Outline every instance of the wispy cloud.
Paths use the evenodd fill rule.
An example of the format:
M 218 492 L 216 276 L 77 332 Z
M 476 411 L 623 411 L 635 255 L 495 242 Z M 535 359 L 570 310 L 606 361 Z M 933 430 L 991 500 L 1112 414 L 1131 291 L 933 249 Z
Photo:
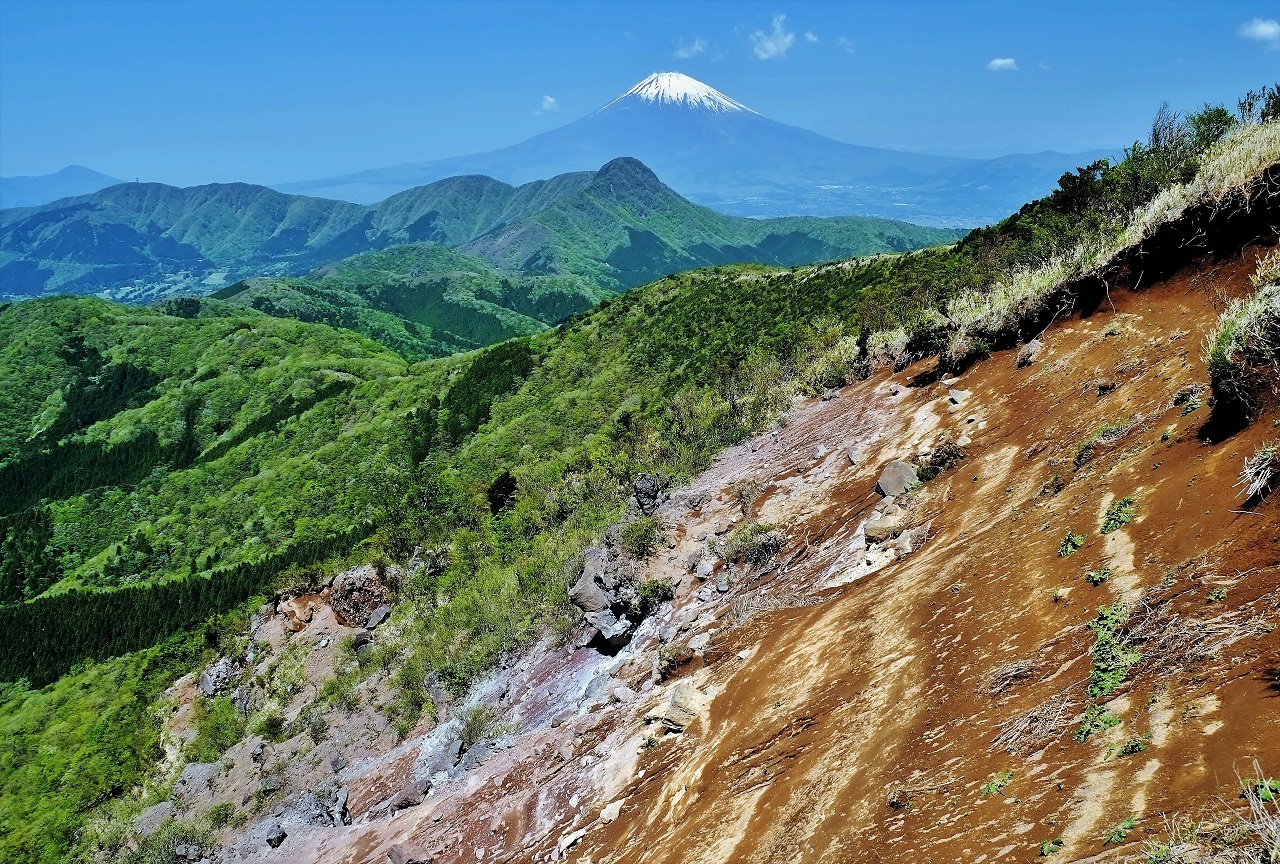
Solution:
M 784 56 L 793 44 L 795 36 L 795 32 L 786 32 L 785 27 L 785 15 L 778 15 L 772 19 L 772 30 L 767 33 L 761 29 L 750 34 L 750 38 L 755 55 L 758 59 L 767 60 Z
M 551 113 L 558 112 L 560 109 L 558 102 L 553 96 L 545 95 L 541 98 L 540 107 L 536 110 L 532 111 L 533 116 L 539 116 L 545 113 Z
M 992 72 L 1010 72 L 1020 70 L 1014 58 L 993 58 L 985 67 Z
M 811 31 L 806 31 L 804 35 L 806 42 L 813 44 L 819 42 L 819 37 Z
M 704 53 L 707 48 L 707 41 L 700 36 L 697 36 L 690 42 L 681 41 L 677 43 L 677 47 L 673 53 L 674 57 L 680 59 L 687 59 Z
M 1255 18 L 1241 25 L 1238 30 L 1238 35 L 1246 39 L 1261 42 L 1269 48 L 1275 50 L 1280 50 L 1280 22 L 1274 19 Z
M 855 47 L 853 42 L 844 36 L 840 36 L 836 41 L 836 45 L 841 49 L 847 53 L 853 53 Z

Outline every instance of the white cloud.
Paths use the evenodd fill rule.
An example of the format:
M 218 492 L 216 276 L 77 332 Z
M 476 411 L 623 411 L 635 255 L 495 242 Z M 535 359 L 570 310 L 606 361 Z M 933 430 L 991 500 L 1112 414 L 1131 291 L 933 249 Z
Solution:
M 533 116 L 539 116 L 545 113 L 551 113 L 558 112 L 560 109 L 558 102 L 554 97 L 545 94 L 541 99 L 539 108 L 531 112 Z
M 778 15 L 772 19 L 772 30 L 768 33 L 758 30 L 749 35 L 755 55 L 758 59 L 766 60 L 784 56 L 793 44 L 796 33 L 784 31 L 785 15 Z
M 1280 50 L 1280 22 L 1274 19 L 1255 18 L 1241 25 L 1237 34 L 1244 38 L 1264 43 L 1268 48 Z
M 1019 68 L 1014 58 L 993 58 L 986 66 L 987 69 L 994 72 L 1001 72 L 1018 71 Z
M 673 54 L 675 58 L 682 59 L 687 59 L 698 55 L 704 53 L 707 47 L 707 41 L 698 35 L 692 42 L 687 43 L 682 41 L 678 43 L 676 48 Z
M 805 31 L 804 37 L 807 42 L 811 44 L 819 42 L 819 37 L 811 31 Z
M 836 40 L 837 46 L 847 53 L 854 53 L 854 43 L 846 37 L 842 36 Z

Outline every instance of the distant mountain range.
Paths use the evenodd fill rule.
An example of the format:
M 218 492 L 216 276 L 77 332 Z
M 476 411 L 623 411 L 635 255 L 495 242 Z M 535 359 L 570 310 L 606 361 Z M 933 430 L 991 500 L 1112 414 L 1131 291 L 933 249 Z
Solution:
M 750 262 L 790 265 L 920 247 L 955 240 L 958 232 L 877 219 L 800 217 L 760 220 L 727 216 L 683 199 L 634 158 L 612 160 L 597 171 L 566 174 L 514 187 L 485 176 L 460 176 L 405 191 L 372 206 L 286 194 L 261 186 L 226 184 L 181 188 L 152 183 L 128 183 L 41 206 L 0 211 L 0 294 L 12 298 L 58 292 L 107 294 L 136 302 L 182 292 L 209 292 L 246 277 L 300 275 L 360 253 L 424 241 L 455 249 L 505 274 L 573 278 L 597 291 L 617 292 L 676 271 L 714 264 Z
M 932 225 L 973 226 L 996 222 L 1026 202 L 1051 191 L 1060 175 L 1112 152 L 1012 154 L 993 159 L 971 159 L 912 153 L 852 145 L 769 119 L 703 83 L 680 73 L 656 73 L 592 114 L 509 147 L 490 152 L 371 170 L 337 177 L 279 185 L 282 191 L 367 203 L 379 201 L 399 191 L 450 176 L 478 173 L 516 184 L 593 167 L 619 156 L 637 157 L 686 198 L 724 213 L 757 217 L 788 215 L 869 215 Z
M 120 180 L 78 165 L 72 165 L 52 174 L 32 176 L 0 177 L 0 209 L 16 207 L 38 206 L 61 198 L 89 194 L 119 183 Z

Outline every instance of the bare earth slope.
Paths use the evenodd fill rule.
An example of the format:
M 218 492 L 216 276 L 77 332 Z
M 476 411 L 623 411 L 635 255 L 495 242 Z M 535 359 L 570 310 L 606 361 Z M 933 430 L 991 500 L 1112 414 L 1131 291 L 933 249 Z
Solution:
M 1280 516 L 1275 497 L 1244 503 L 1233 486 L 1246 457 L 1277 435 L 1278 405 L 1234 435 L 1210 418 L 1202 342 L 1226 302 L 1247 292 L 1260 246 L 1224 260 L 1197 260 L 1161 282 L 1114 286 L 1097 312 L 1050 325 L 1033 360 L 1018 369 L 1015 351 L 999 352 L 955 379 L 938 379 L 933 360 L 845 388 L 826 400 L 801 400 L 778 430 L 734 448 L 660 507 L 670 543 L 643 566 L 677 583 L 676 594 L 616 656 L 548 638 L 473 694 L 520 728 L 464 756 L 459 770 L 445 757 L 458 723 L 422 724 L 401 744 L 351 743 L 341 732 L 314 752 L 285 741 L 254 763 L 252 737 L 223 757 L 230 770 L 185 794 L 188 806 L 204 807 L 274 771 L 307 772 L 306 787 L 323 794 L 347 789 L 350 825 L 307 825 L 282 804 L 224 839 L 223 860 L 358 862 L 569 861 L 589 862 L 1027 862 L 1040 856 L 1042 841 L 1062 841 L 1051 861 L 1123 860 L 1165 833 L 1174 813 L 1227 827 L 1245 775 L 1280 767 Z M 1098 608 L 1120 601 L 1130 610 L 1116 637 L 1132 663 L 1112 693 L 1089 695 Z M 885 464 L 934 451 L 940 439 L 957 444 L 965 459 L 889 505 L 875 489 Z M 787 542 L 769 564 L 732 566 L 710 554 L 744 518 L 778 525 Z M 1096 702 L 1118 722 L 1075 740 L 1086 706 Z M 1133 520 L 1103 535 L 1108 507 L 1131 497 Z M 431 794 L 395 813 L 395 797 L 416 780 Z M 1077 552 L 1060 555 L 1067 532 L 1085 536 Z M 325 611 L 306 628 L 343 631 Z M 263 842 L 278 822 L 288 835 L 277 849 Z M 318 680 L 329 666 L 321 645 L 310 667 Z M 351 759 L 321 759 L 344 746 Z M 1097 586 L 1083 576 L 1108 569 Z

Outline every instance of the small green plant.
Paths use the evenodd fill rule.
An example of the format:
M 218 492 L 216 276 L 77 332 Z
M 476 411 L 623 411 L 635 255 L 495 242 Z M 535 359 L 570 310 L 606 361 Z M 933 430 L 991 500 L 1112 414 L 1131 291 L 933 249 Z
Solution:
M 1123 843 L 1132 829 L 1136 826 L 1135 818 L 1129 817 L 1114 828 L 1104 839 L 1104 846 L 1109 845 L 1117 845 Z
M 1211 603 L 1220 602 L 1226 599 L 1227 593 L 1227 589 L 1224 587 L 1219 587 L 1209 592 L 1206 598 L 1206 602 Z
M 995 775 L 981 788 L 980 793 L 982 797 L 987 797 L 991 795 L 998 794 L 1003 795 L 1003 790 L 1008 784 L 1015 773 L 1011 770 L 1007 770 Z
M 1109 580 L 1114 574 L 1112 568 L 1108 567 L 1103 567 L 1098 569 L 1087 571 L 1084 578 L 1090 584 L 1095 587 L 1100 585 Z
M 1242 780 L 1243 790 L 1240 797 L 1245 798 L 1254 798 L 1263 802 L 1271 802 L 1280 796 L 1280 780 L 1272 779 L 1247 778 Z
M 1040 491 L 1040 496 L 1053 496 L 1059 494 L 1066 485 L 1061 472 L 1055 472 L 1049 480 L 1045 482 Z
M 639 517 L 623 525 L 620 534 L 620 541 L 623 548 L 631 557 L 638 559 L 648 558 L 657 547 L 662 538 L 663 528 L 661 519 L 657 514 Z
M 516 723 L 504 721 L 496 710 L 486 704 L 481 703 L 465 708 L 460 712 L 458 734 L 464 750 L 468 749 L 484 739 L 497 738 L 515 731 L 518 727 Z
M 1060 544 L 1059 551 L 1059 556 L 1065 558 L 1082 548 L 1087 538 L 1086 535 L 1073 533 L 1069 528 L 1066 534 Z
M 1104 517 L 1101 529 L 1102 534 L 1109 534 L 1129 524 L 1136 516 L 1135 503 L 1133 497 L 1125 497 L 1112 502 L 1109 506 Z
M 277 742 L 286 738 L 287 726 L 283 712 L 277 707 L 271 707 L 262 714 L 254 725 L 253 733 L 273 742 Z
M 742 559 L 748 564 L 754 566 L 764 566 L 785 546 L 785 536 L 771 523 L 747 522 L 736 526 L 726 539 L 724 546 L 724 557 L 730 561 Z
M 659 743 L 659 739 L 653 735 L 647 735 L 642 744 L 642 749 L 646 751 L 651 750 L 657 747 Z
M 245 723 L 229 699 L 225 697 L 210 699 L 200 697 L 193 707 L 193 726 L 196 732 L 186 749 L 187 760 L 194 762 L 216 762 L 224 752 L 243 737 L 245 730 Z
M 212 828 L 216 830 L 226 826 L 232 819 L 235 814 L 235 806 L 230 802 L 225 801 L 214 804 L 206 813 L 206 818 Z
M 1183 404 L 1181 414 L 1185 416 L 1203 407 L 1203 402 L 1200 396 L 1192 396 Z
M 1090 674 L 1089 695 L 1096 697 L 1105 697 L 1115 690 L 1127 677 L 1130 670 L 1141 658 L 1140 652 L 1132 649 L 1120 631 L 1130 617 L 1128 607 L 1120 600 L 1111 605 L 1099 608 L 1097 617 L 1090 625 L 1095 635 L 1095 643 L 1092 653 L 1093 662 Z
M 669 579 L 659 577 L 647 580 L 638 586 L 633 610 L 638 617 L 645 618 L 663 603 L 674 598 L 674 588 Z
M 1063 838 L 1059 837 L 1055 839 L 1042 841 L 1039 853 L 1040 857 L 1047 857 L 1053 854 L 1060 852 L 1064 845 Z
M 1091 735 L 1119 725 L 1121 721 L 1104 708 L 1097 705 L 1089 705 L 1085 709 L 1079 726 L 1073 735 L 1074 739 L 1082 743 L 1088 740 Z
M 1153 734 L 1149 732 L 1143 735 L 1131 737 L 1120 745 L 1118 752 L 1120 756 L 1131 755 L 1145 750 Z

